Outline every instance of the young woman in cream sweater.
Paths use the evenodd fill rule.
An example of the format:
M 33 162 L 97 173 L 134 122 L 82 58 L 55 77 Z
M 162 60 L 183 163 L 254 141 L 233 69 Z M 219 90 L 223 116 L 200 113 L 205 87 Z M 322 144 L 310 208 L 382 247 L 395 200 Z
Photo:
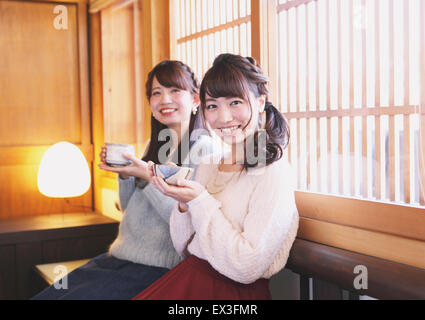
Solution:
M 195 181 L 181 180 L 176 187 L 169 185 L 158 177 L 152 177 L 151 181 L 162 193 L 178 201 L 171 215 L 170 223 L 171 237 L 176 251 L 186 259 L 138 295 L 134 299 L 271 299 L 267 280 L 285 266 L 298 226 L 298 214 L 295 203 L 292 170 L 283 152 L 289 141 L 289 130 L 287 122 L 267 98 L 266 78 L 253 59 L 230 54 L 223 54 L 217 57 L 202 81 L 200 93 L 202 114 L 206 123 L 230 148 L 231 152 L 222 158 L 211 157 L 199 166 Z

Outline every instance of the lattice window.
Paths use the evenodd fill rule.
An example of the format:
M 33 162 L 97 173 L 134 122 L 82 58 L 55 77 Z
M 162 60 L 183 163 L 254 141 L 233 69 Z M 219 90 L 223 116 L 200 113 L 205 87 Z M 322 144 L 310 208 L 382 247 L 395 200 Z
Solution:
M 298 188 L 303 190 L 414 204 L 424 205 L 425 183 L 425 75 L 425 2 L 420 0 L 295 0 L 291 1 L 279 0 L 276 4 L 278 38 L 277 53 L 278 102 L 280 108 L 290 122 L 292 136 L 288 155 L 298 174 Z
M 172 37 L 171 42 L 175 44 L 175 49 L 171 56 L 186 63 L 193 68 L 200 78 L 212 64 L 215 57 L 221 53 L 229 52 L 247 56 L 251 55 L 251 0 L 174 0 L 172 5 L 177 14 L 173 15 L 172 29 Z

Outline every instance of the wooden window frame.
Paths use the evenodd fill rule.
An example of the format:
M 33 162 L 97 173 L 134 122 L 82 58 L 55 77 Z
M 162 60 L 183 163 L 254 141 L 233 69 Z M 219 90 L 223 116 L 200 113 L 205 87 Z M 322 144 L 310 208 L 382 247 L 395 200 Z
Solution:
M 361 199 L 350 197 L 297 190 L 296 195 L 296 201 L 300 216 L 299 238 L 381 258 L 420 268 L 425 269 L 425 209 L 411 205 Z M 259 34 L 261 47 L 258 52 L 260 64 L 266 66 L 271 82 L 277 83 L 278 63 L 275 45 L 277 36 L 277 27 L 276 20 L 270 18 L 276 16 L 276 12 L 293 6 L 297 6 L 318 0 L 294 0 L 278 5 L 276 0 L 254 1 L 260 9 L 257 19 L 261 21 L 252 25 L 252 34 Z M 317 117 L 317 113 L 327 117 L 341 116 L 347 112 L 352 116 L 352 110 L 334 110 L 295 112 L 288 114 L 287 118 L 300 118 Z M 425 107 L 425 63 L 422 58 L 421 67 L 421 105 Z M 353 109 L 360 115 L 373 115 L 375 111 L 371 108 Z M 417 113 L 415 106 L 405 105 L 403 109 L 403 114 Z M 395 110 L 395 107 L 388 107 L 383 111 L 389 115 L 400 113 L 400 109 Z M 421 118 L 421 132 L 425 130 L 425 110 L 420 110 Z M 422 56 L 425 56 L 425 37 L 421 37 L 420 49 Z M 421 164 L 422 181 L 425 180 L 423 164 Z M 264 20 L 264 11 L 269 13 L 269 19 Z M 421 21 L 420 29 L 425 27 L 425 23 Z M 256 15 L 253 8 L 253 22 Z M 253 48 L 260 46 L 256 46 L 253 39 Z M 274 92 L 276 87 L 271 87 Z

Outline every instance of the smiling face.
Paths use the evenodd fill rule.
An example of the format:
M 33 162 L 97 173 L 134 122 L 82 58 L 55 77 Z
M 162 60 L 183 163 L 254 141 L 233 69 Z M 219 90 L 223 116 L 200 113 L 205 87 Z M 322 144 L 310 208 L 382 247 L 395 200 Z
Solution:
M 215 98 L 206 94 L 205 98 L 204 116 L 206 121 L 214 132 L 227 144 L 232 145 L 243 142 L 247 137 L 255 133 L 258 128 L 258 122 L 259 114 L 264 110 L 265 96 L 256 97 L 249 91 L 249 101 L 238 97 L 221 97 Z
M 149 100 L 153 116 L 161 123 L 170 128 L 177 130 L 181 124 L 189 122 L 192 110 L 198 103 L 195 95 L 186 90 L 184 90 L 174 87 L 165 87 L 159 83 L 156 77 L 153 78 L 151 95 Z

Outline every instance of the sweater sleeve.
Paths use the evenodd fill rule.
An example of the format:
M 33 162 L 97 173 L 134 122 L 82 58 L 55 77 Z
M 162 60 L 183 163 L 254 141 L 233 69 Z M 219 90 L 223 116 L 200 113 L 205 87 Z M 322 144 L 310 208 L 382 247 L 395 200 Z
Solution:
M 120 206 L 123 213 L 127 209 L 128 203 L 136 188 L 136 178 L 133 176 L 128 177 L 130 178 L 124 179 L 123 179 L 118 175 L 119 194 Z M 150 142 L 150 138 L 147 142 L 147 144 L 142 158 L 145 156 L 149 148 Z
M 186 258 L 185 250 L 187 246 L 189 241 L 194 233 L 194 229 L 192 225 L 191 217 L 189 212 L 181 213 L 178 208 L 178 204 L 176 204 L 171 214 L 170 223 L 170 233 L 173 244 L 177 252 L 182 258 Z
M 276 256 L 287 238 L 291 233 L 291 227 L 294 215 L 297 214 L 290 168 L 285 160 L 280 160 L 284 162 L 282 166 L 277 163 L 260 175 L 251 195 L 247 213 L 243 222 L 243 226 L 241 230 L 234 227 L 221 210 L 221 203 L 209 194 L 196 198 L 188 203 L 191 214 L 191 220 L 204 256 L 217 271 L 234 280 L 241 283 L 252 283 L 261 277 L 273 263 Z M 236 188 L 245 188 L 242 184 Z M 292 241 L 287 245 L 292 246 Z
M 131 176 L 127 179 L 121 179 L 118 175 L 119 193 L 120 206 L 123 213 L 126 210 L 128 203 L 135 190 L 136 186 L 135 177 Z
M 178 204 L 177 203 L 171 214 L 170 223 L 170 232 L 172 241 L 175 248 L 178 253 L 181 257 L 185 258 L 185 250 L 188 245 L 190 240 L 195 232 L 194 228 L 192 223 L 190 210 L 184 213 L 180 212 L 178 208 Z M 205 164 L 201 163 L 198 167 L 196 174 L 195 180 L 203 185 L 208 176 L 208 169 L 204 168 Z M 209 194 L 206 190 L 193 200 L 197 199 L 201 199 Z M 210 163 L 212 155 L 204 158 L 202 162 L 206 163 Z

